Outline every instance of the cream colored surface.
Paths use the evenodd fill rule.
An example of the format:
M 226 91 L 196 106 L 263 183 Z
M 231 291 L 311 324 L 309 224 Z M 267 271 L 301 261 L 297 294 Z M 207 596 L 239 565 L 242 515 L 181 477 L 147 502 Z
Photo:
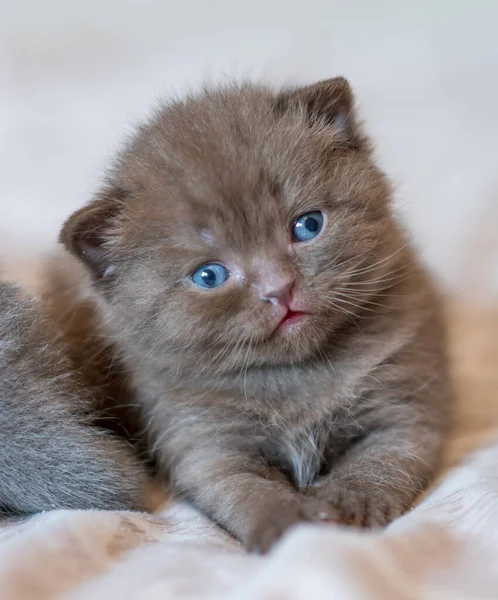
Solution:
M 22 522 L 3 525 L 0 530 L 0 597 L 9 600 L 46 600 L 56 598 L 71 600 L 169 600 L 202 598 L 248 600 L 370 599 L 379 600 L 485 599 L 498 597 L 498 311 L 458 310 L 452 317 L 454 367 L 459 400 L 458 418 L 447 461 L 448 469 L 420 505 L 381 533 L 366 533 L 329 526 L 300 526 L 289 533 L 268 557 L 244 554 L 239 545 L 190 507 L 170 501 L 155 516 L 133 513 L 62 511 L 42 514 Z

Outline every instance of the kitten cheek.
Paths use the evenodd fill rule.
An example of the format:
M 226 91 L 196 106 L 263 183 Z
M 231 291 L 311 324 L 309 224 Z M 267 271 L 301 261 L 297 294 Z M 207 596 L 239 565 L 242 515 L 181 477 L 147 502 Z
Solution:
M 196 290 L 189 289 L 187 293 L 182 295 L 179 299 L 181 308 L 180 308 L 187 318 L 192 318 L 198 321 L 200 327 L 223 328 L 240 320 L 244 313 L 244 309 L 242 300 L 240 296 L 229 291 L 222 293 L 217 290 L 212 291 L 205 291 L 201 290 L 199 294 Z

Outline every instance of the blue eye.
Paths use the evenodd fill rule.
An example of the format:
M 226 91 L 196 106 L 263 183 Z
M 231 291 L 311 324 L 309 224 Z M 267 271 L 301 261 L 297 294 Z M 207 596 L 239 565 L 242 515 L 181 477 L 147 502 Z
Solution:
M 310 240 L 316 237 L 320 232 L 323 226 L 323 220 L 324 222 L 323 214 L 319 211 L 314 211 L 303 215 L 294 222 L 292 228 L 292 234 L 295 241 L 302 242 Z
M 200 287 L 207 289 L 213 289 L 218 287 L 226 281 L 230 275 L 228 271 L 223 265 L 215 263 L 209 263 L 201 266 L 192 273 L 191 278 L 194 283 Z

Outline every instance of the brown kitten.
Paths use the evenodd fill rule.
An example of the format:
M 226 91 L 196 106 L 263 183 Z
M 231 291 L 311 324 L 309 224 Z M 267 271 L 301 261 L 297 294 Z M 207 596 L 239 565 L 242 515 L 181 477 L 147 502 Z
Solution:
M 393 216 L 388 182 L 372 161 L 369 144 L 356 123 L 351 90 L 345 79 L 337 78 L 308 87 L 275 93 L 265 87 L 249 85 L 211 91 L 165 106 L 140 130 L 117 160 L 104 190 L 93 202 L 72 216 L 62 229 L 61 240 L 93 273 L 105 322 L 130 373 L 144 411 L 151 450 L 176 491 L 193 502 L 250 548 L 265 550 L 290 526 L 300 521 L 334 520 L 366 526 L 383 526 L 406 510 L 435 475 L 449 419 L 451 403 L 439 302 L 431 282 Z

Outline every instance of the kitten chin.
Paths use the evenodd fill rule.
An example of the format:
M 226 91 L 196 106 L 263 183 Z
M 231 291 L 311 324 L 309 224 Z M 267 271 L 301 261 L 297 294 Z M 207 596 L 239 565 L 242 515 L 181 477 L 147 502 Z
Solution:
M 437 292 L 392 213 L 389 182 L 372 160 L 371 145 L 357 122 L 352 91 L 342 77 L 305 87 L 278 91 L 251 84 L 216 89 L 159 107 L 151 120 L 143 125 L 119 155 L 100 194 L 69 218 L 61 231 L 61 243 L 84 263 L 92 277 L 107 332 L 129 373 L 147 432 L 149 450 L 175 489 L 251 548 L 265 551 L 292 525 L 301 521 L 335 521 L 369 527 L 384 526 L 407 509 L 436 473 L 451 413 L 452 397 L 447 373 L 444 333 Z

